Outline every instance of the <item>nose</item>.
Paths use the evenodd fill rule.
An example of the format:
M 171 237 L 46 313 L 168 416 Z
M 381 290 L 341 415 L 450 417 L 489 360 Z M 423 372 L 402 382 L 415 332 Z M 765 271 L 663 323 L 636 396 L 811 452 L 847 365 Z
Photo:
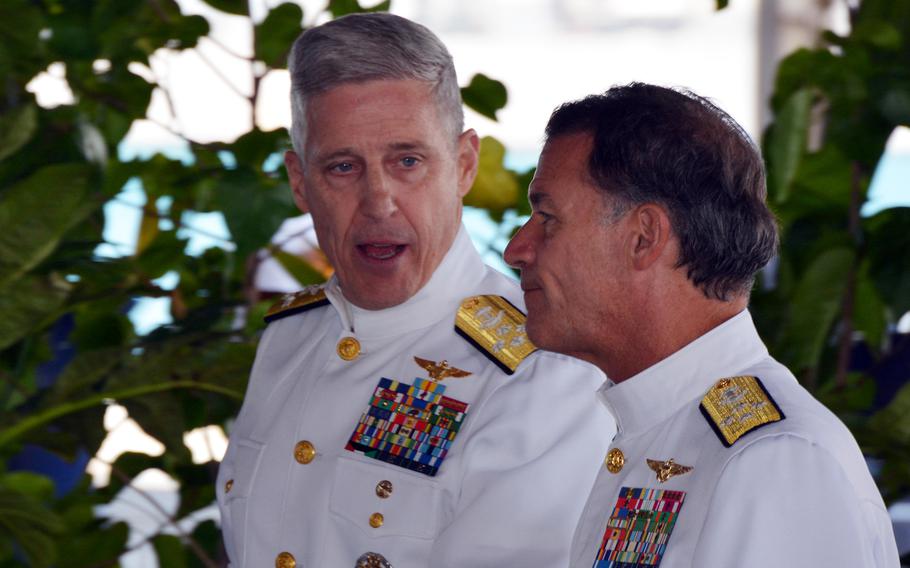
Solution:
M 533 261 L 534 251 L 532 244 L 531 231 L 532 233 L 531 221 L 527 221 L 517 232 L 512 238 L 505 249 L 503 256 L 506 263 L 513 268 L 522 269 L 528 265 Z
M 397 211 L 397 207 L 391 183 L 381 168 L 373 168 L 367 171 L 362 189 L 361 212 L 366 216 L 375 219 L 381 219 L 389 217 Z

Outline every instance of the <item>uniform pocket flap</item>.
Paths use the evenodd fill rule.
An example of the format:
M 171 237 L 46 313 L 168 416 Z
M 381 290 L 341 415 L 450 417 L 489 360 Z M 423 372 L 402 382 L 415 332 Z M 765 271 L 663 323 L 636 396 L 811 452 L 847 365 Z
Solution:
M 438 511 L 440 498 L 440 490 L 435 482 L 385 464 L 374 464 L 345 457 L 338 457 L 330 504 L 331 511 L 361 528 L 367 535 L 377 537 L 397 535 L 428 539 L 435 538 L 438 530 Z

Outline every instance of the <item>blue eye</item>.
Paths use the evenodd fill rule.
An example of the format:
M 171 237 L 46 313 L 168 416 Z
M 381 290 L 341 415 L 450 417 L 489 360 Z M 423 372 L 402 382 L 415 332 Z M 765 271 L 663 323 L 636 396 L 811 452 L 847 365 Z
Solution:
M 354 167 L 352 163 L 346 162 L 335 164 L 329 167 L 329 170 L 338 173 L 348 173 L 352 171 Z
M 418 163 L 418 159 L 412 156 L 408 156 L 401 159 L 401 164 L 408 168 L 415 167 Z

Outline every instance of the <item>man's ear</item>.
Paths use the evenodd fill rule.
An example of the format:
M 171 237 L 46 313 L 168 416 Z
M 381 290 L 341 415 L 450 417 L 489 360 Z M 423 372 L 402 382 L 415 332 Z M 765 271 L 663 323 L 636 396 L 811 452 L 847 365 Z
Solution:
M 669 216 L 663 207 L 653 203 L 645 203 L 635 208 L 630 215 L 630 220 L 633 237 L 630 244 L 630 253 L 633 266 L 639 270 L 648 269 L 666 253 L 672 248 L 667 246 L 671 237 L 671 226 Z
M 298 156 L 294 151 L 289 150 L 284 153 L 284 161 L 287 171 L 293 195 L 294 201 L 298 208 L 305 214 L 309 211 L 306 199 L 305 185 L 301 162 Z
M 458 166 L 459 185 L 458 183 L 459 197 L 463 197 L 470 191 L 477 173 L 479 156 L 479 150 L 480 142 L 476 132 L 472 129 L 468 129 L 460 135 L 457 142 L 458 160 L 457 168 Z

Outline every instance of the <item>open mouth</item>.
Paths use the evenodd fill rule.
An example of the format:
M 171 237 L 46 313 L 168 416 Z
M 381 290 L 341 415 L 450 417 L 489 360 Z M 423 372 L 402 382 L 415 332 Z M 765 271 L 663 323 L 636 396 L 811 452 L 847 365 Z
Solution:
M 387 243 L 369 243 L 356 246 L 363 255 L 370 259 L 380 261 L 386 261 L 394 258 L 400 255 L 405 249 L 407 245 Z

